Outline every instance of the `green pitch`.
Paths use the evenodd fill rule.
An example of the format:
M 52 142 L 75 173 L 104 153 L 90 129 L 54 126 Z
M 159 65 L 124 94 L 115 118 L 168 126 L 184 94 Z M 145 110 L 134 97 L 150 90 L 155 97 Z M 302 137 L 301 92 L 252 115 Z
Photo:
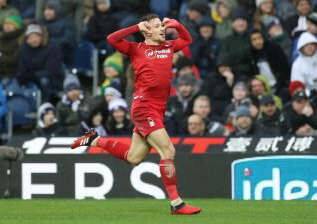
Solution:
M 16 200 L 0 200 L 0 224 L 80 224 L 84 223 L 91 224 L 99 224 L 103 223 L 112 224 L 168 224 L 173 223 L 184 224 L 188 223 L 199 224 L 296 224 L 317 224 L 317 202 L 311 201 L 261 201 L 239 201 L 204 199 L 186 200 L 203 208 L 203 212 L 195 216 L 173 216 L 169 215 L 168 202 L 164 200 L 140 199 L 112 199 L 99 201 L 91 200 L 84 200 L 80 201 L 70 200 L 59 200 L 47 199 L 45 200 L 32 200 L 28 201 Z

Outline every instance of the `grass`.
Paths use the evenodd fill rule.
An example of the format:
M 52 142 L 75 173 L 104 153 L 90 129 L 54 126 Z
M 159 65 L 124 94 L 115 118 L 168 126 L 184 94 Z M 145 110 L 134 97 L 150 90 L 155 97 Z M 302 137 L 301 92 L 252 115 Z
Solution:
M 113 199 L 97 201 L 95 200 L 85 200 L 77 201 L 73 200 L 51 199 L 42 199 L 25 201 L 13 199 L 14 200 L 0 200 L 0 224 L 80 224 L 84 223 L 91 224 L 99 224 L 103 223 L 112 224 L 166 224 L 173 223 L 184 224 L 188 223 L 201 224 L 288 224 L 317 224 L 317 211 L 316 202 L 312 201 L 237 201 L 213 199 L 193 199 L 187 201 L 203 208 L 203 212 L 195 216 L 170 216 L 169 211 L 168 202 L 164 200 L 140 199 Z

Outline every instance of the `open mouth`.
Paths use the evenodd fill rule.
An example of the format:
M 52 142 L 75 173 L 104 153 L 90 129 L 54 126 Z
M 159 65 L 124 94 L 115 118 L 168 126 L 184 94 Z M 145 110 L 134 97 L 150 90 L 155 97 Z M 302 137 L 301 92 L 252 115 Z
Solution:
M 165 33 L 161 33 L 160 36 L 163 38 L 165 38 Z

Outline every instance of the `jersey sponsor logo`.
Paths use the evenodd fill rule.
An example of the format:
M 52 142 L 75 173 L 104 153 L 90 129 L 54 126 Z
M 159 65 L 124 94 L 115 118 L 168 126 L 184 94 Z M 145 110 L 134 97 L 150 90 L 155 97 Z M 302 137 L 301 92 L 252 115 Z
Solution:
M 155 125 L 155 121 L 150 117 L 148 117 L 147 120 L 150 127 L 154 127 Z
M 232 183 L 232 199 L 241 200 L 310 200 L 317 200 L 317 174 L 316 170 L 317 160 L 317 156 L 268 156 L 264 157 L 259 157 L 237 160 L 233 162 L 231 167 Z
M 170 48 L 168 48 L 166 49 L 159 50 L 147 49 L 145 51 L 145 56 L 148 58 L 153 59 L 155 58 L 159 59 L 168 58 L 168 57 L 172 52 Z

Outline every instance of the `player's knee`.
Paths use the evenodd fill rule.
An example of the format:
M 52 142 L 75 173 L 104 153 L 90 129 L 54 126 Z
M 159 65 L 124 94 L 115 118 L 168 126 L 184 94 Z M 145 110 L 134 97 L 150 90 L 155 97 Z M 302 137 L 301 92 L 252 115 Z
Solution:
M 142 162 L 143 158 L 137 156 L 131 155 L 128 154 L 127 157 L 127 161 L 132 165 L 137 165 Z
M 162 157 L 164 157 L 161 159 L 171 159 L 173 160 L 175 156 L 175 149 L 170 143 L 169 145 L 163 148 L 162 149 L 162 155 L 163 153 Z

